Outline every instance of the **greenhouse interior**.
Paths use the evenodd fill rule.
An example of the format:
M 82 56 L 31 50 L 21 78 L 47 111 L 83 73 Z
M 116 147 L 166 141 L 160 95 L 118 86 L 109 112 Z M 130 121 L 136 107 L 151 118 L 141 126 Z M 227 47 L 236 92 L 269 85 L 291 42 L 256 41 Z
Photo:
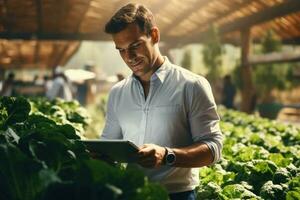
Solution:
M 254 199 L 263 200 L 300 200 L 300 0 L 148 0 L 0 0 L 0 200 L 80 200 L 166 200 L 184 199 L 211 200 Z

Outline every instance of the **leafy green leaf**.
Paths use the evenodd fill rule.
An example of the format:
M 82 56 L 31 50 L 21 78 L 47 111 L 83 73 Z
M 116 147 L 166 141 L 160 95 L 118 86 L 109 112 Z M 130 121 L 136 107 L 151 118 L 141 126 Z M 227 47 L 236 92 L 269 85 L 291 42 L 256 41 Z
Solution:
M 280 199 L 284 199 L 285 194 L 283 189 L 282 186 L 274 184 L 273 183 L 272 181 L 267 181 L 262 187 L 260 191 L 260 196 L 264 199 L 276 200 Z
M 44 190 L 49 185 L 56 182 L 59 182 L 60 180 L 53 171 L 47 169 L 43 167 L 40 163 L 35 161 L 31 159 L 23 153 L 15 146 L 11 144 L 0 144 L 0 176 L 1 180 L 0 185 L 0 199 L 30 200 L 36 199 Z
M 232 185 L 228 185 L 224 187 L 221 193 L 225 196 L 229 198 L 230 199 L 248 199 L 253 198 L 258 199 L 258 197 L 253 193 L 242 186 L 243 185 L 238 184 L 234 184 Z
M 3 123 L 2 126 L 4 129 L 8 127 L 6 126 L 13 125 L 16 123 L 22 122 L 26 120 L 29 114 L 31 108 L 29 103 L 25 98 L 21 97 L 15 98 L 17 97 L 7 97 L 5 96 L 0 98 L 0 101 L 3 107 L 5 107 L 5 108 L 7 112 L 7 117 Z

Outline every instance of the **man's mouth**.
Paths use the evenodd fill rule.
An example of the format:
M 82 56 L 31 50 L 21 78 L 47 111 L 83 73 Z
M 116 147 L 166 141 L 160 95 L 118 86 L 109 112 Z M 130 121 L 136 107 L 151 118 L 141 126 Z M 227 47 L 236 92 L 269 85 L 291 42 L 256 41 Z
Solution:
M 143 61 L 144 60 L 139 60 L 139 61 L 132 63 L 131 62 L 131 67 L 135 70 L 136 68 L 137 70 L 139 66 Z

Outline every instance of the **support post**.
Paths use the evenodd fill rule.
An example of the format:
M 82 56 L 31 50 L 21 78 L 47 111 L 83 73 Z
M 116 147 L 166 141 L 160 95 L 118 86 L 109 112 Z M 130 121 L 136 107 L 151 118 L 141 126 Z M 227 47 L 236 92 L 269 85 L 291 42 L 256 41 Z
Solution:
M 252 76 L 252 69 L 249 62 L 250 42 L 250 28 L 246 28 L 246 29 L 241 30 L 241 67 L 242 85 L 242 89 L 241 93 L 242 97 L 241 107 L 241 111 L 248 113 L 250 113 L 254 110 L 256 102 L 255 90 L 253 85 Z

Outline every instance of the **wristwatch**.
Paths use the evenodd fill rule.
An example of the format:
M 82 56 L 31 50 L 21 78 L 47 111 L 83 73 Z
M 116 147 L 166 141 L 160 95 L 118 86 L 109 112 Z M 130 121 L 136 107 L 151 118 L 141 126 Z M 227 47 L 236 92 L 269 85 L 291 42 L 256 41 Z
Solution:
M 167 147 L 165 147 L 166 151 L 165 158 L 165 164 L 169 166 L 175 165 L 174 164 L 176 160 L 176 156 L 173 150 Z

